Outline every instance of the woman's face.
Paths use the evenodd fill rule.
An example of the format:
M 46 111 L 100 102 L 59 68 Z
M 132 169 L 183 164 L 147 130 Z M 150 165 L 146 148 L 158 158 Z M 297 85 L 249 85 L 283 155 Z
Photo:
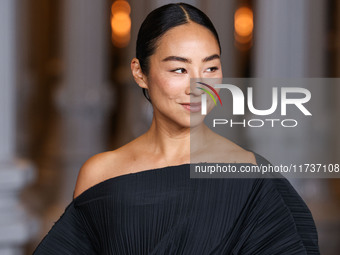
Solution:
M 148 91 L 153 105 L 155 117 L 171 121 L 183 127 L 193 127 L 203 122 L 205 116 L 201 114 L 201 98 L 202 90 L 196 88 L 195 84 L 190 84 L 190 78 L 223 78 L 220 59 L 220 50 L 216 39 L 210 30 L 196 23 L 191 22 L 186 24 L 175 27 L 166 32 L 157 43 L 155 53 L 150 58 L 150 65 L 149 74 L 147 80 Z M 209 112 L 213 108 L 213 104 L 208 100 L 207 108 Z M 191 104 L 196 102 L 196 105 Z

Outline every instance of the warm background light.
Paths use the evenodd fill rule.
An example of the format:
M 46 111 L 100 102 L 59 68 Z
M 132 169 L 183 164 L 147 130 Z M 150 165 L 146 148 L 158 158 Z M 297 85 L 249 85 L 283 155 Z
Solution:
M 242 44 L 247 44 L 251 42 L 252 38 L 253 30 L 254 26 L 253 19 L 253 13 L 251 9 L 247 7 L 241 7 L 236 10 L 234 17 L 234 21 L 235 39 L 237 43 Z
M 129 3 L 124 0 L 118 0 L 113 3 L 111 8 L 111 12 L 113 15 L 117 12 L 124 12 L 130 14 L 131 9 Z
M 131 19 L 130 14 L 131 10 L 130 6 L 128 2 L 124 0 L 117 0 L 112 4 L 111 11 L 111 21 L 112 37 L 112 41 L 114 45 L 121 48 L 127 46 L 130 40 L 131 24 Z
M 115 35 L 120 36 L 125 36 L 130 33 L 131 25 L 131 20 L 128 14 L 123 12 L 117 12 L 113 17 L 111 20 L 112 30 Z

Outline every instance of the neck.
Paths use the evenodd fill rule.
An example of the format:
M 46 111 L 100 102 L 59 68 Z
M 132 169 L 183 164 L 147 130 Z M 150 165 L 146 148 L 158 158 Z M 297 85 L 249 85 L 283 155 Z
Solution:
M 148 148 L 151 150 L 152 154 L 159 156 L 160 159 L 164 159 L 168 162 L 181 161 L 190 162 L 190 148 L 193 153 L 193 148 L 199 148 L 197 143 L 194 147 L 193 141 L 198 141 L 193 137 L 203 137 L 207 127 L 204 125 L 200 125 L 196 127 L 182 127 L 175 123 L 170 123 L 167 121 L 163 121 L 159 120 L 154 116 L 149 130 L 144 134 L 147 140 Z

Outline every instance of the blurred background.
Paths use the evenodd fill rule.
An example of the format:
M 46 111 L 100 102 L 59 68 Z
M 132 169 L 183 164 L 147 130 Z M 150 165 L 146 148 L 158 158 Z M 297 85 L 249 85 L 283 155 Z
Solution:
M 0 0 L 0 183 L 0 255 L 30 254 L 59 218 L 71 201 L 79 168 L 91 156 L 97 153 L 118 148 L 146 131 L 151 123 L 152 109 L 139 87 L 134 83 L 130 70 L 130 60 L 134 57 L 136 36 L 141 22 L 152 9 L 173 1 L 155 0 Z M 223 72 L 225 77 L 275 77 L 320 78 L 340 76 L 340 2 L 336 0 L 191 0 L 186 2 L 198 7 L 208 15 L 215 25 L 221 39 Z M 318 229 L 321 254 L 332 255 L 340 254 L 340 183 L 338 178 L 291 181 L 311 210 Z M 340 87 L 330 93 L 320 86 L 318 95 L 322 100 L 314 107 L 320 111 L 332 108 L 332 122 L 306 131 L 311 140 L 320 137 L 328 141 L 318 148 L 305 147 L 304 154 L 308 154 L 309 150 L 318 151 L 327 160 L 340 163 L 340 103 L 336 99 L 329 105 L 330 97 L 340 97 Z M 244 131 L 237 130 L 229 136 L 256 151 L 250 134 Z M 292 145 L 301 146 L 298 137 L 281 138 L 265 142 L 272 145 L 288 142 Z M 269 159 L 273 159 L 266 150 L 258 152 Z M 294 154 L 299 157 L 298 150 Z

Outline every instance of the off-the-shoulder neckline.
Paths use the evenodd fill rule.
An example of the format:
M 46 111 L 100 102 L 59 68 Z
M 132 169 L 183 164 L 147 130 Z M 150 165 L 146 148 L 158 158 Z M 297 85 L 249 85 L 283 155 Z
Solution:
M 103 185 L 108 182 L 116 181 L 130 177 L 134 176 L 135 177 L 146 174 L 147 173 L 149 174 L 161 171 L 164 171 L 165 169 L 174 168 L 179 168 L 183 167 L 188 166 L 191 164 L 189 163 L 183 163 L 183 164 L 167 166 L 150 169 L 147 169 L 136 172 L 132 172 L 123 174 L 108 178 L 92 186 L 84 191 L 75 198 L 73 198 L 73 202 L 78 201 L 76 200 L 82 199 L 80 198 L 86 195 L 86 194 L 99 186 Z
M 183 164 L 167 166 L 160 167 L 151 169 L 147 169 L 136 172 L 132 172 L 108 178 L 100 182 L 95 184 L 89 188 L 84 191 L 75 198 L 72 199 L 72 202 L 75 202 L 79 200 L 88 193 L 95 189 L 104 184 L 112 181 L 116 181 L 130 177 L 134 176 L 135 177 L 142 175 L 144 175 L 147 173 L 149 174 L 161 171 L 163 171 L 170 168 L 182 168 L 190 165 L 193 163 L 183 163 Z M 258 166 L 259 159 L 261 156 L 256 153 L 252 151 L 248 150 L 249 151 L 254 154 L 256 163 Z M 235 165 L 248 164 L 253 165 L 252 163 L 229 163 Z M 201 162 L 204 163 L 208 163 L 206 162 Z

